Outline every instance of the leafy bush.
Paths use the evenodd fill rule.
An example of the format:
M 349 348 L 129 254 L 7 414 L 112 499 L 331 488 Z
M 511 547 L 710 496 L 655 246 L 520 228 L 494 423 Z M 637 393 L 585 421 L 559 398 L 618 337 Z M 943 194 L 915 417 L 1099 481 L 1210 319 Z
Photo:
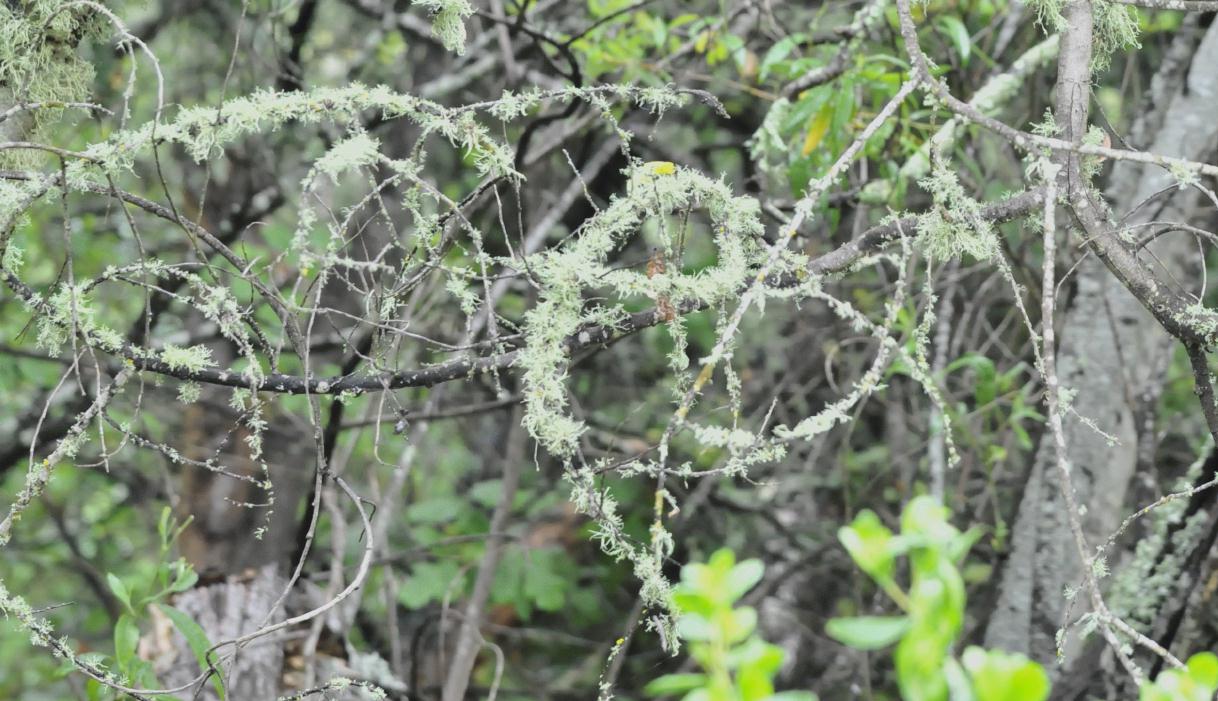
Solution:
M 756 633 L 757 613 L 751 606 L 736 607 L 737 601 L 761 579 L 764 569 L 760 560 L 750 559 L 737 563 L 733 551 L 722 549 L 714 553 L 706 564 L 689 564 L 682 569 L 681 581 L 673 590 L 674 603 L 680 614 L 677 627 L 678 636 L 690 643 L 690 656 L 702 668 L 702 672 L 665 675 L 648 684 L 644 691 L 653 696 L 684 694 L 683 701 L 815 701 L 815 695 L 809 692 L 795 691 L 774 693 L 773 678 L 783 662 L 783 650 L 765 641 Z

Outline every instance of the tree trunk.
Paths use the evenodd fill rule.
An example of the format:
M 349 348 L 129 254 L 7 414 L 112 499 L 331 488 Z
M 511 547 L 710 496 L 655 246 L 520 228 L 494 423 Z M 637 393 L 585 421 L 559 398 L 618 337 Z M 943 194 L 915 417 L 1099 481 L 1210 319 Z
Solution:
M 1065 429 L 1077 498 L 1085 508 L 1084 527 L 1089 545 L 1102 544 L 1123 518 L 1127 490 L 1140 455 L 1148 451 L 1138 441 L 1150 439 L 1140 427 L 1153 410 L 1175 342 L 1094 255 L 1088 257 L 1077 269 L 1077 295 L 1065 317 L 1057 358 L 1063 386 L 1077 391 Z M 1045 472 L 1053 458 L 1052 437 L 1043 437 L 1012 530 L 1012 549 L 1004 568 L 997 605 L 986 629 L 985 645 L 1027 654 L 1046 663 L 1054 662 L 1057 630 L 1084 612 L 1077 607 L 1070 611 L 1064 592 L 1081 584 L 1082 575 L 1069 533 L 1061 493 Z M 1218 137 L 1218 122 L 1212 117 L 1218 88 L 1218 25 L 1213 25 L 1194 53 L 1189 31 L 1181 32 L 1152 85 L 1150 106 L 1131 136 L 1135 147 L 1154 138 L 1148 149 L 1161 154 L 1204 160 Z M 1173 186 L 1172 176 L 1163 170 L 1121 163 L 1114 168 L 1107 195 L 1121 213 Z M 1155 256 L 1143 255 L 1141 260 L 1163 272 L 1162 283 L 1178 285 L 1196 247 L 1192 238 L 1179 235 L 1164 237 L 1151 246 Z M 1198 199 L 1195 190 L 1176 190 L 1158 196 L 1126 218 L 1126 225 L 1160 220 L 1187 221 Z M 1096 428 L 1087 425 L 1080 417 L 1096 422 Z M 1058 669 L 1069 671 L 1070 660 Z

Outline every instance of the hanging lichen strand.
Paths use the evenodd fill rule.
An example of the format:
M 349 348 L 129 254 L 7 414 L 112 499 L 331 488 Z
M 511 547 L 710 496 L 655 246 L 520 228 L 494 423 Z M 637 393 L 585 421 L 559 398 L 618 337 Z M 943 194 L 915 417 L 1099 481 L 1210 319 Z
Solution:
M 541 300 L 525 317 L 524 329 L 527 344 L 515 364 L 523 371 L 526 410 L 525 425 L 536 440 L 554 455 L 567 459 L 574 453 L 583 424 L 566 414 L 565 386 L 567 357 L 564 342 L 586 325 L 615 325 L 627 315 L 623 307 L 603 304 L 587 308 L 583 293 L 588 289 L 609 290 L 621 298 L 638 297 L 665 299 L 676 308 L 716 307 L 736 295 L 746 280 L 750 269 L 763 261 L 764 249 L 756 244 L 763 232 L 758 201 L 750 197 L 734 197 L 728 185 L 686 168 L 672 168 L 669 173 L 655 174 L 651 165 L 635 165 L 628 194 L 614 198 L 610 205 L 585 223 L 578 237 L 563 247 L 538 255 L 529 265 L 541 286 Z M 689 275 L 673 269 L 657 274 L 631 269 L 606 268 L 607 257 L 650 217 L 661 217 L 699 207 L 708 214 L 718 255 L 717 264 Z M 669 252 L 675 243 L 668 227 L 659 226 L 660 247 Z M 686 361 L 680 342 L 673 351 L 681 355 L 670 362 L 682 368 Z
M 924 353 L 934 317 L 932 278 L 928 275 L 924 294 L 931 303 L 905 345 L 895 338 L 892 330 L 904 305 L 913 249 L 941 261 L 967 252 L 984 261 L 992 250 L 993 230 L 971 228 L 979 208 L 948 175 L 937 174 L 936 204 L 958 215 L 956 220 L 932 211 L 901 236 L 901 254 L 861 257 L 852 268 L 890 263 L 899 271 L 896 291 L 879 323 L 823 289 L 821 277 L 806 275 L 807 257 L 767 246 L 760 203 L 724 181 L 673 163 L 629 161 L 626 186 L 558 246 L 530 255 L 492 256 L 483 249 L 484 234 L 464 213 L 465 204 L 428 182 L 426 140 L 435 135 L 459 152 L 481 180 L 467 198 L 498 182 L 520 183 L 514 148 L 496 136 L 488 122 L 518 119 L 547 102 L 583 101 L 617 135 L 628 158 L 633 135 L 616 121 L 622 103 L 632 103 L 657 116 L 684 103 L 691 91 L 613 86 L 507 93 L 496 100 L 452 108 L 381 87 L 353 86 L 294 93 L 262 92 L 211 107 L 184 108 L 172 119 L 122 131 L 65 158 L 65 167 L 0 183 L 0 223 L 18 222 L 34 203 L 71 191 L 104 197 L 158 147 L 175 144 L 199 163 L 221 157 L 226 147 L 250 135 L 319 124 L 338 133 L 325 152 L 313 159 L 301 180 L 290 242 L 270 262 L 249 263 L 231 251 L 218 250 L 280 318 L 286 338 L 268 338 L 235 292 L 211 271 L 193 272 L 150 257 L 138 264 L 112 267 L 93 280 L 59 284 L 42 294 L 20 279 L 23 252 L 9 231 L 0 242 L 0 276 L 37 316 L 38 344 L 52 350 L 76 337 L 89 347 L 124 358 L 129 367 L 155 360 L 157 371 L 183 380 L 180 401 L 197 401 L 204 369 L 237 379 L 232 401 L 250 432 L 246 441 L 270 492 L 262 457 L 265 393 L 248 390 L 263 385 L 283 360 L 307 363 L 307 356 L 288 343 L 301 318 L 313 315 L 322 304 L 298 284 L 286 295 L 269 278 L 272 265 L 288 260 L 318 295 L 328 279 L 364 269 L 376 272 L 375 294 L 366 294 L 361 319 L 371 327 L 392 331 L 410 324 L 400 293 L 434 270 L 447 277 L 442 288 L 470 325 L 481 315 L 496 318 L 488 290 L 492 267 L 518 271 L 534 286 L 538 302 L 521 317 L 512 363 L 523 383 L 523 425 L 543 449 L 563 463 L 575 508 L 595 521 L 594 537 L 609 556 L 630 561 L 653 629 L 675 650 L 670 585 L 662 571 L 675 546 L 661 507 L 678 505 L 666 489 L 656 489 L 657 515 L 645 544 L 627 538 L 618 505 L 598 477 L 604 473 L 679 479 L 700 478 L 689 462 L 668 462 L 666 444 L 660 460 L 585 461 L 578 451 L 584 424 L 569 411 L 567 380 L 573 338 L 580 347 L 615 339 L 633 303 L 655 301 L 651 324 L 662 323 L 674 341 L 667 361 L 678 400 L 693 386 L 683 315 L 695 310 L 738 311 L 734 303 L 763 269 L 786 286 L 762 284 L 748 314 L 763 315 L 767 298 L 824 302 L 836 315 L 879 343 L 872 367 L 843 396 L 789 427 L 740 426 L 741 382 L 730 362 L 736 340 L 720 319 L 717 335 L 725 342 L 720 364 L 732 417 L 729 425 L 682 415 L 682 426 L 697 447 L 723 449 L 726 463 L 708 475 L 743 476 L 752 465 L 783 458 L 791 441 L 809 440 L 850 419 L 850 410 L 882 386 L 884 374 L 895 357 L 937 406 L 944 405 Z M 174 278 L 189 289 L 175 299 L 199 311 L 237 349 L 241 366 L 220 370 L 208 347 L 166 344 L 156 349 L 133 344 L 111 326 L 92 298 L 99 285 Z M 404 238 L 393 242 L 401 261 L 354 259 L 349 251 L 354 214 L 390 187 L 397 188 L 410 225 Z M 390 157 L 359 119 L 369 111 L 385 120 L 404 119 L 417 128 L 416 145 L 407 157 Z M 690 270 L 654 261 L 677 260 L 688 237 L 709 238 L 710 264 Z M 614 255 L 645 235 L 654 251 L 651 265 L 623 267 Z M 321 206 L 323 187 L 363 189 L 356 203 L 344 208 Z M 377 370 L 394 368 L 394 344 L 378 343 L 368 354 Z M 194 237 L 207 232 L 162 209 L 158 215 L 183 226 Z M 454 227 L 464 233 L 469 250 L 451 234 Z M 492 337 L 495 353 L 506 353 L 502 340 Z M 950 424 L 945 437 L 955 463 Z M 320 394 L 331 390 L 323 381 L 314 385 Z

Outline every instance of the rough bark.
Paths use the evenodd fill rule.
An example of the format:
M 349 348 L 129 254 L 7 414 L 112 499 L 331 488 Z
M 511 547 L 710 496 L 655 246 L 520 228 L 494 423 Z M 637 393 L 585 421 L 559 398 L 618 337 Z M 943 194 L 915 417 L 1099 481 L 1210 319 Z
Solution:
M 1139 452 L 1139 420 L 1150 407 L 1143 406 L 1143 397 L 1155 397 L 1174 344 L 1166 332 L 1095 256 L 1091 256 L 1078 268 L 1074 303 L 1065 316 L 1057 358 L 1063 385 L 1079 392 L 1071 405 L 1077 414 L 1065 427 L 1078 499 L 1086 507 L 1084 525 L 1089 544 L 1101 543 L 1119 523 Z M 1047 663 L 1054 661 L 1056 631 L 1062 626 L 1068 605 L 1063 592 L 1081 581 L 1079 563 L 1071 542 L 1059 490 L 1045 475 L 1053 453 L 1049 437 L 1041 441 L 1012 532 L 1012 550 L 1004 568 L 997 605 L 985 633 L 985 644 L 1027 654 Z M 1150 115 L 1130 138 L 1156 153 L 1204 160 L 1218 138 L 1218 123 L 1212 118 L 1218 87 L 1218 27 L 1211 27 L 1188 65 L 1180 66 L 1167 59 L 1152 88 Z M 1119 214 L 1173 185 L 1172 176 L 1161 169 L 1123 163 L 1114 168 L 1107 194 Z M 1126 225 L 1154 220 L 1187 221 L 1196 201 L 1195 191 L 1177 190 L 1160 196 L 1128 217 Z M 1158 240 L 1153 249 L 1164 285 L 1187 279 L 1187 262 L 1196 247 L 1190 236 Z M 1117 438 L 1115 443 L 1081 421 L 1079 416 L 1093 420 L 1099 428 Z M 1141 257 L 1148 266 L 1158 266 L 1149 254 Z M 1138 139 L 1139 133 L 1154 139 Z
M 176 598 L 174 605 L 194 619 L 213 642 L 236 637 L 254 630 L 260 625 L 282 590 L 283 582 L 276 566 L 271 564 L 256 571 L 246 578 L 233 577 L 221 582 L 192 589 Z M 227 664 L 220 664 L 228 699 L 274 699 L 280 694 L 280 682 L 285 656 L 282 641 L 274 636 L 269 636 L 237 651 Z M 167 686 L 172 688 L 188 683 L 199 674 L 199 665 L 182 635 L 175 635 L 171 651 L 162 663 L 164 669 L 160 677 Z M 218 701 L 219 697 L 212 685 L 208 684 L 193 698 L 203 701 Z M 221 655 L 233 654 L 230 646 L 220 650 Z M 273 619 L 272 623 L 282 619 L 282 614 Z
M 505 545 L 503 537 L 513 506 L 524 457 L 524 431 L 516 427 L 521 413 L 518 409 L 513 415 L 507 449 L 504 457 L 502 490 L 490 523 L 489 536 L 472 593 L 465 607 L 458 627 L 457 642 L 442 693 L 443 701 L 459 701 L 465 697 L 470 677 L 483 642 L 481 634 L 478 629 L 482 622 L 497 570 Z

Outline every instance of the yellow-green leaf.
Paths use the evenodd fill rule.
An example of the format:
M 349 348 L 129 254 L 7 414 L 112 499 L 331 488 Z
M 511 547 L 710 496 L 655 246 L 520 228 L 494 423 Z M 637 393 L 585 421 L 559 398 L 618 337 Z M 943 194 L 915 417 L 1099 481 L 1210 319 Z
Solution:
M 802 155 L 806 157 L 822 142 L 829 128 L 832 118 L 832 107 L 827 102 L 816 114 L 810 122 L 801 151 Z

